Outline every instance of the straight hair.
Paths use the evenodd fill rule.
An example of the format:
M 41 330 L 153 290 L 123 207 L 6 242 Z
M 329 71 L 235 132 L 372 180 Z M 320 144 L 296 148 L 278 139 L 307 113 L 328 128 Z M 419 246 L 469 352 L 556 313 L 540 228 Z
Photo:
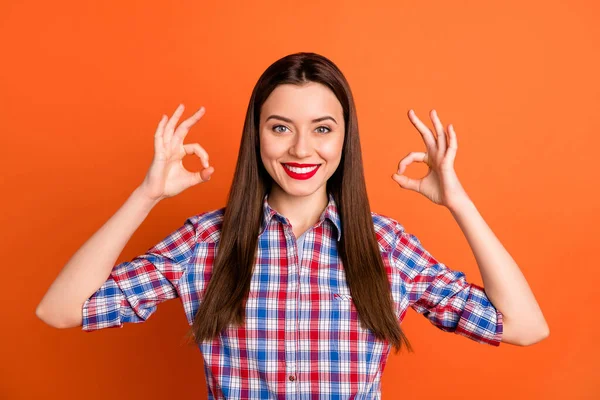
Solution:
M 261 107 L 274 89 L 281 84 L 303 85 L 310 82 L 322 83 L 333 92 L 342 106 L 345 123 L 345 133 L 340 165 L 326 183 L 327 193 L 332 195 L 338 208 L 342 230 L 341 239 L 338 243 L 338 253 L 342 262 L 351 296 L 363 326 L 371 330 L 377 338 L 388 341 L 399 352 L 403 341 L 411 352 L 412 347 L 400 327 L 394 311 L 390 285 L 378 245 L 366 189 L 361 152 L 357 115 L 353 98 L 348 82 L 335 64 L 325 57 L 314 53 L 300 52 L 283 57 L 268 67 L 260 77 L 252 92 L 245 119 L 235 172 L 224 213 L 218 250 L 212 270 L 212 274 L 188 335 L 193 336 L 195 344 L 199 345 L 205 340 L 212 340 L 231 324 L 242 325 L 245 320 L 245 303 L 249 293 L 257 248 L 264 196 L 270 191 L 272 179 L 264 167 L 260 155 L 259 128 Z

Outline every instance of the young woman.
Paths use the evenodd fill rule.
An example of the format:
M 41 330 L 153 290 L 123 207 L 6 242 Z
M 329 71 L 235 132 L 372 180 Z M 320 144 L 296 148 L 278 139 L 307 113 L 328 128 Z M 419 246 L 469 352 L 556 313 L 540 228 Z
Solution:
M 453 212 L 473 249 L 487 288 L 466 282 L 464 273 L 450 269 L 431 255 L 397 220 L 370 211 L 363 170 L 356 111 L 349 85 L 340 70 L 328 58 L 312 53 L 296 53 L 278 60 L 263 73 L 252 92 L 246 116 L 236 168 L 226 207 L 193 216 L 145 254 L 114 266 L 119 253 L 155 204 L 211 177 L 213 172 L 207 152 L 198 144 L 182 144 L 190 128 L 204 115 L 204 107 L 176 127 L 185 107 L 181 104 L 169 120 L 163 115 L 155 134 L 155 156 L 145 179 L 116 214 L 72 257 L 50 288 L 37 309 L 38 317 L 54 327 L 82 326 L 85 332 L 147 320 L 162 301 L 180 297 L 191 328 L 190 335 L 203 354 L 210 399 L 267 398 L 314 395 L 323 398 L 380 398 L 380 380 L 391 346 L 400 351 L 402 342 L 413 351 L 399 324 L 409 307 L 426 316 L 436 328 L 496 347 L 501 341 L 527 346 L 549 335 L 547 324 L 520 270 L 478 214 L 452 169 L 458 141 L 451 125 L 445 131 L 435 112 L 431 114 L 436 136 L 411 111 L 408 116 L 422 136 L 428 151 L 411 153 L 402 160 L 393 178 L 401 187 L 416 191 Z M 417 181 L 401 175 L 412 161 L 425 162 L 431 169 L 425 178 Z M 203 171 L 193 173 L 184 169 L 181 160 L 187 154 L 196 154 L 202 161 Z

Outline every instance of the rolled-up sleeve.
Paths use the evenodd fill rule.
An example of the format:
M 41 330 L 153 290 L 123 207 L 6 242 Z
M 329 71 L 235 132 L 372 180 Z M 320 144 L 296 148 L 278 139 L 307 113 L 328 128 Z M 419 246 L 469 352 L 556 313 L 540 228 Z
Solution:
M 178 288 L 178 283 L 187 268 L 197 243 L 197 218 L 191 217 L 185 221 L 184 225 L 174 231 L 144 254 L 134 258 L 133 260 L 116 265 L 103 285 L 84 302 L 82 309 L 82 329 L 87 332 L 105 328 L 118 327 L 123 327 L 123 323 L 130 322 L 137 323 L 146 321 L 156 310 L 158 304 L 167 300 L 179 297 Z
M 401 270 L 401 274 L 408 298 L 408 303 L 414 310 L 423 315 L 435 326 L 444 331 L 458 334 L 480 343 L 495 346 L 500 346 L 503 329 L 503 315 L 489 300 L 483 287 L 466 281 L 466 275 L 462 272 L 453 270 L 437 260 L 423 247 L 417 237 L 407 232 L 398 223 L 396 231 L 396 243 L 392 251 L 392 261 Z

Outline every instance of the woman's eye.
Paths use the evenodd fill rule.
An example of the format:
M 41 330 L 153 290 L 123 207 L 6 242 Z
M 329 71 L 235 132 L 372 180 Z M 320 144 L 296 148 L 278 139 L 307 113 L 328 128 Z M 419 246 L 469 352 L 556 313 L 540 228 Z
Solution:
M 278 133 L 282 133 L 286 131 L 283 130 L 278 130 L 278 128 L 289 129 L 285 126 L 281 125 L 275 125 L 274 127 L 273 125 L 273 130 Z M 325 126 L 321 126 L 315 129 L 317 129 L 317 130 L 321 129 L 325 129 L 325 131 L 317 131 L 320 133 L 328 133 L 332 130 L 329 127 Z

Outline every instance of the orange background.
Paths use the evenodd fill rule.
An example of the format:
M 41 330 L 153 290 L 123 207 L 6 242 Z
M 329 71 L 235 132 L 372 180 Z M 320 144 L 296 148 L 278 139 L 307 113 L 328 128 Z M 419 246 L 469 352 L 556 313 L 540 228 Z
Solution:
M 131 260 L 181 225 L 188 216 L 223 206 L 232 179 L 248 98 L 261 72 L 280 57 L 298 51 L 314 51 L 334 60 L 349 80 L 357 106 L 371 209 L 399 220 L 433 255 L 451 267 L 465 272 L 470 282 L 483 283 L 468 243 L 448 210 L 398 186 L 391 178 L 400 160 L 411 151 L 425 151 L 424 142 L 405 114 L 410 107 L 431 126 L 428 110 L 437 108 L 443 124 L 454 123 L 458 139 L 456 173 L 476 206 L 523 271 L 550 325 L 551 337 L 533 346 L 485 346 L 435 328 L 423 317 L 410 310 L 402 325 L 417 353 L 390 356 L 382 380 L 383 399 L 600 399 L 597 250 L 599 217 L 598 180 L 600 84 L 598 5 L 595 1 L 430 1 L 376 2 L 367 7 L 361 2 L 207 2 L 203 1 L 135 2 L 78 1 L 38 2 L 12 0 L 0 4 L 2 158 L 2 325 L 0 341 L 0 398 L 136 399 L 207 398 L 200 350 L 181 341 L 188 328 L 180 301 L 165 302 L 147 322 L 87 334 L 77 329 L 53 329 L 35 317 L 35 307 L 70 257 L 122 204 L 142 181 L 153 157 L 153 134 L 163 112 L 170 116 L 181 101 L 186 107 L 183 119 L 204 104 L 207 114 L 188 134 L 187 143 L 198 142 L 208 150 L 215 172 L 210 182 L 192 188 L 157 205 L 132 238 L 117 261 Z M 421 177 L 426 167 L 410 165 L 407 175 Z M 183 165 L 198 170 L 200 161 L 188 156 Z

